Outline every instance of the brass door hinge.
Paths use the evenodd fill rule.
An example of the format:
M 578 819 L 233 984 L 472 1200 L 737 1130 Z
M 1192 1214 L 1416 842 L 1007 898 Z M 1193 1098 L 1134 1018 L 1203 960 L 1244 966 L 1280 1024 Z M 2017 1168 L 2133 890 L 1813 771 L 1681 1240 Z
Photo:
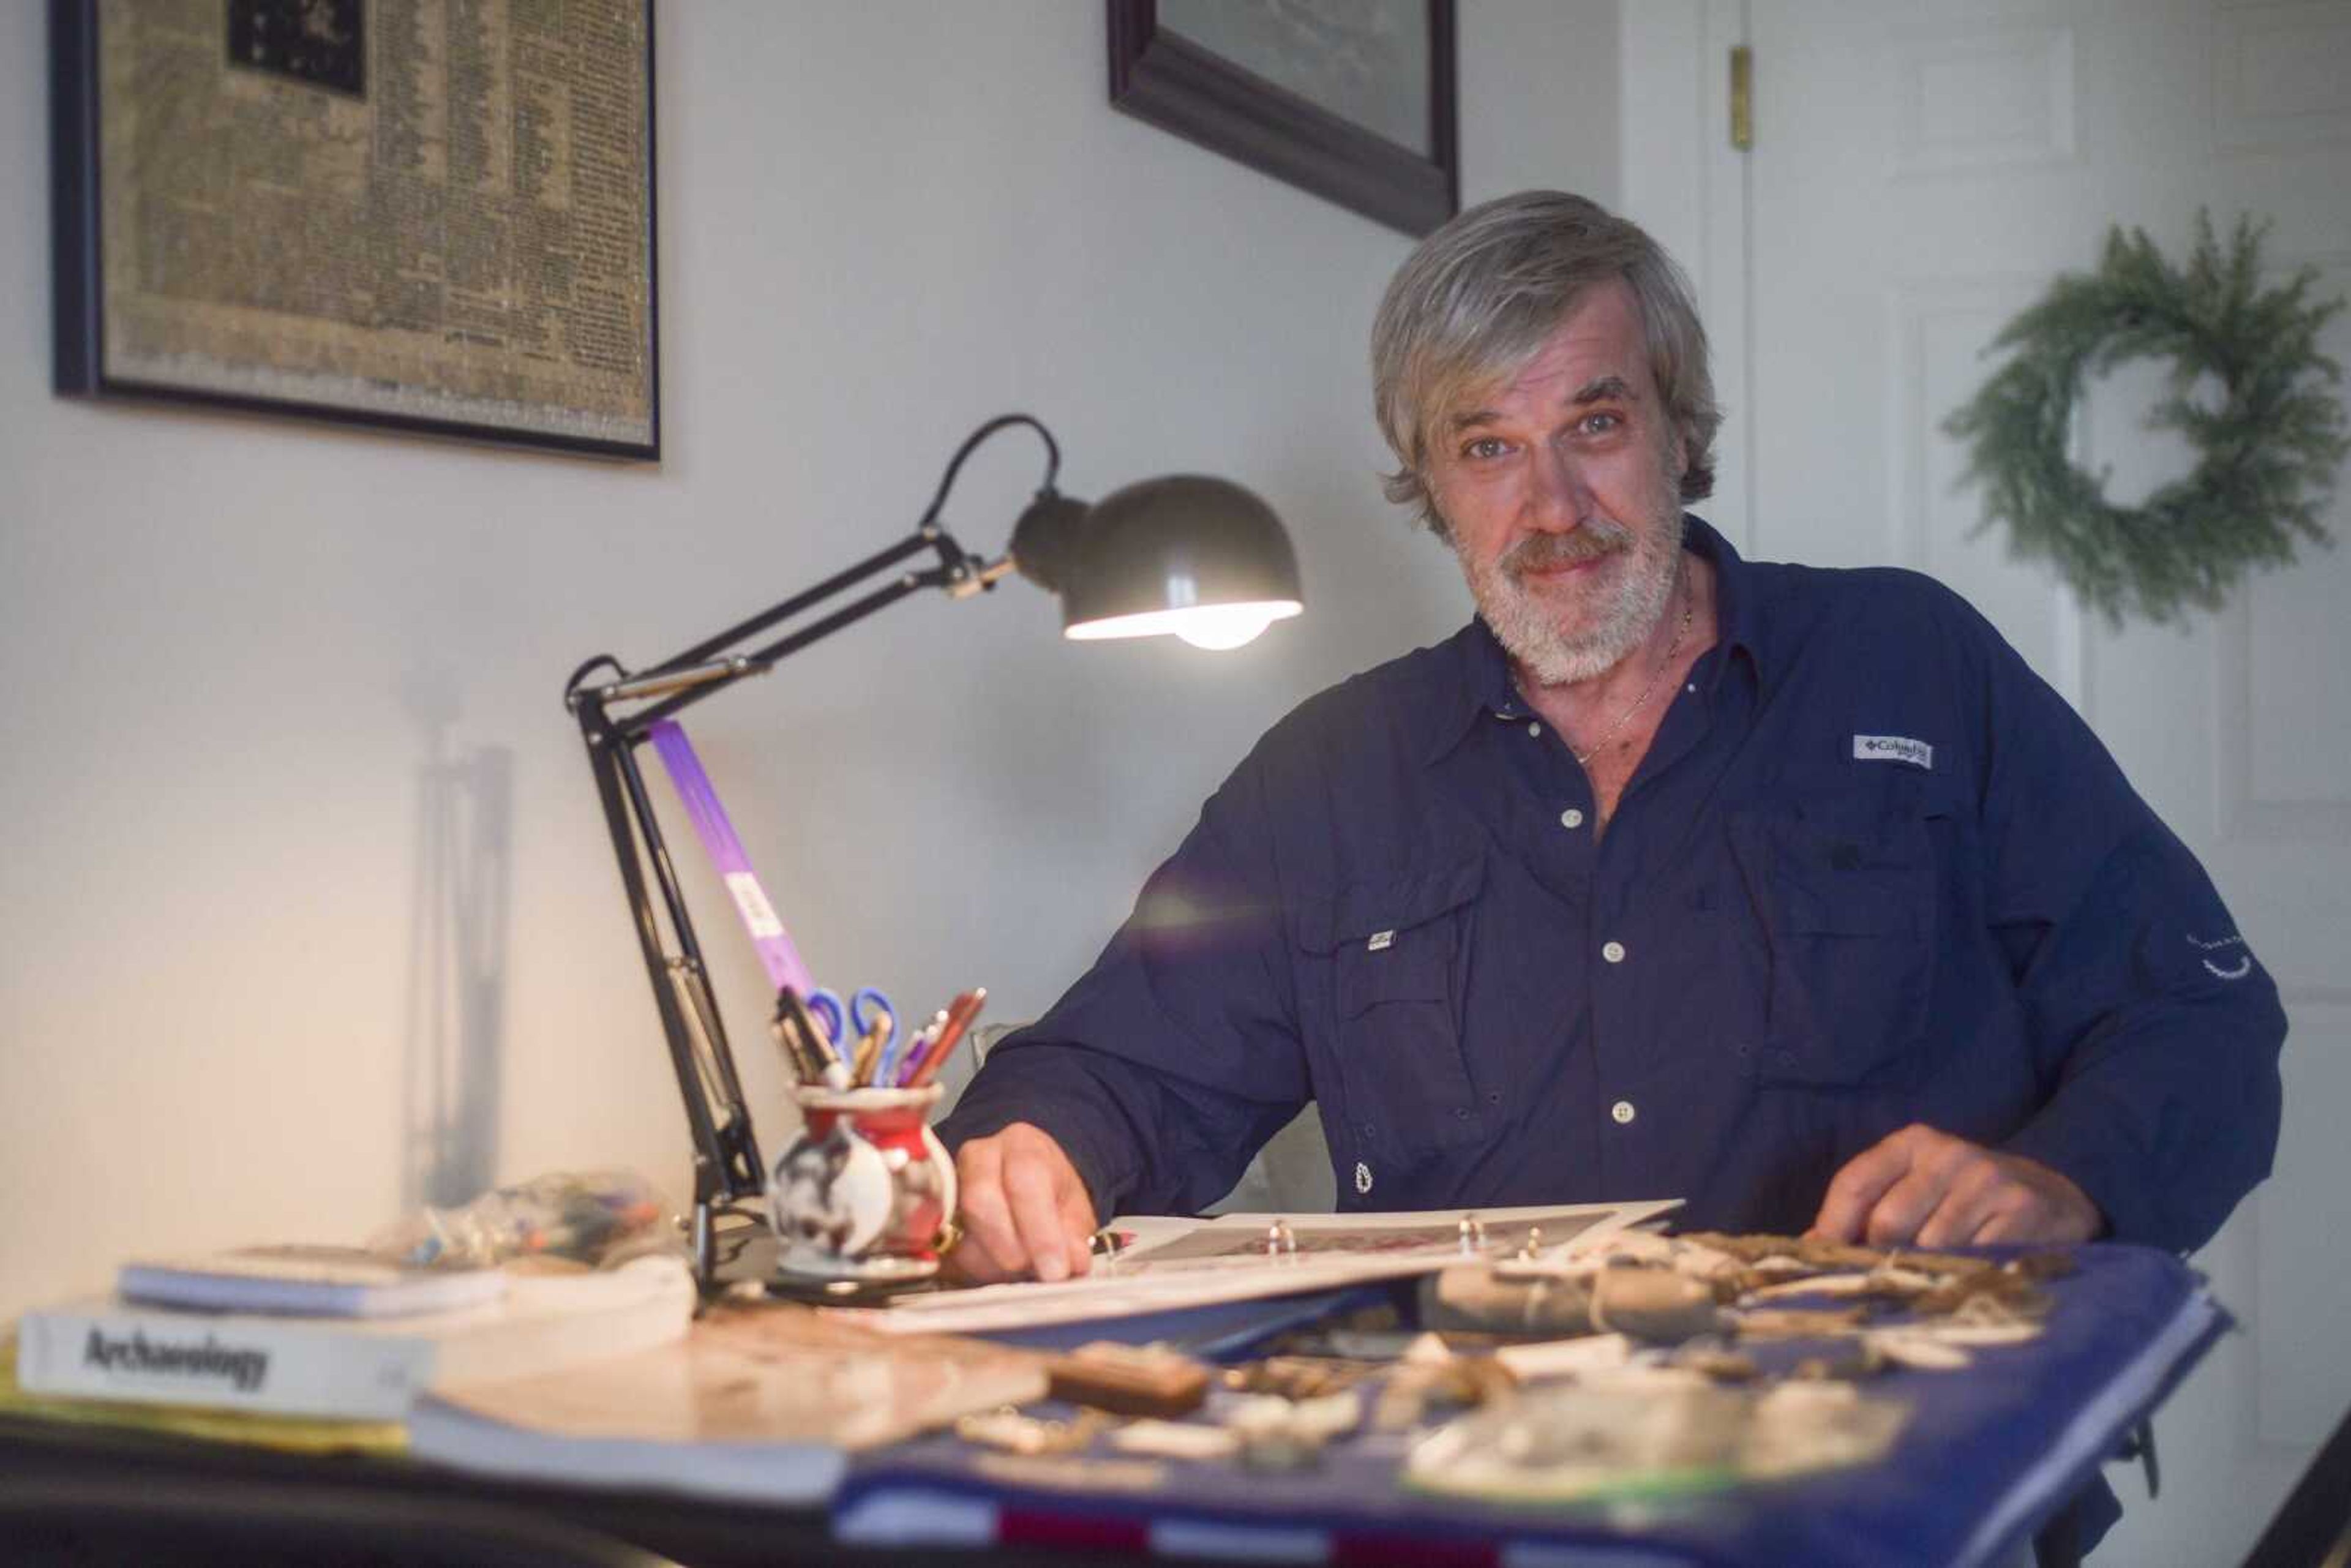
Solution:
M 1751 150 L 1754 139 L 1752 93 L 1752 52 L 1750 47 L 1742 45 L 1731 48 L 1729 58 L 1729 141 L 1734 149 L 1743 151 Z

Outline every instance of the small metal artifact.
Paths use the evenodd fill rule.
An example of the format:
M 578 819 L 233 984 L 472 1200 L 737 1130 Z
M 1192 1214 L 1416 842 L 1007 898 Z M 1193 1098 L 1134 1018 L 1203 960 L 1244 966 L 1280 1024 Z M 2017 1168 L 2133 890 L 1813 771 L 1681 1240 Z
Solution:
M 1103 1416 L 1092 1412 L 1084 1413 L 1072 1422 L 1028 1416 L 1010 1406 L 991 1411 L 967 1414 L 957 1418 L 954 1430 L 967 1442 L 1018 1455 L 1029 1456 L 1069 1453 L 1085 1448 L 1103 1424 Z
M 1990 1302 L 2014 1317 L 2037 1317 L 2046 1312 L 2050 1300 L 2029 1275 L 1988 1264 L 1971 1273 L 1950 1279 L 1917 1297 L 1915 1305 L 1924 1314 L 1955 1314 L 1977 1301 Z
M 1401 1431 L 1418 1425 L 1432 1409 L 1477 1406 L 1506 1397 L 1515 1387 L 1515 1379 L 1493 1356 L 1458 1356 L 1447 1350 L 1435 1335 L 1426 1335 L 1381 1388 L 1370 1421 L 1375 1431 Z
M 1940 1371 L 1963 1369 L 1972 1364 L 1973 1357 L 1968 1349 L 1928 1333 L 1898 1327 L 1869 1331 L 1866 1337 L 1888 1364 L 1917 1370 Z
M 1050 1397 L 1129 1416 L 1173 1416 L 1196 1409 L 1205 1399 L 1210 1373 L 1206 1365 L 1164 1344 L 1134 1345 L 1104 1340 L 1082 1345 L 1047 1363 Z
M 1895 1261 L 1908 1269 L 1940 1275 L 1970 1273 L 1993 1266 L 1981 1258 L 1936 1252 L 1876 1249 L 1814 1237 L 1797 1238 L 1698 1232 L 1683 1236 L 1677 1239 L 1753 1264 L 1785 1257 L 1817 1272 L 1868 1270 Z
M 1238 1451 L 1238 1438 L 1225 1427 L 1146 1418 L 1132 1422 L 1113 1430 L 1108 1439 L 1112 1447 L 1121 1451 L 1155 1458 L 1202 1461 L 1229 1458 Z
M 1687 1368 L 1717 1383 L 1736 1384 L 1752 1382 L 1759 1375 L 1759 1366 L 1752 1357 L 1742 1353 L 1709 1345 L 1686 1347 L 1674 1354 L 1671 1364 Z
M 1755 1309 L 1738 1312 L 1732 1321 L 1741 1339 L 1763 1339 L 1834 1337 L 1859 1332 L 1868 1312 L 1864 1306 L 1837 1309 Z
M 1294 1399 L 1317 1397 L 1353 1386 L 1379 1367 L 1376 1362 L 1332 1356 L 1277 1355 L 1226 1369 L 1221 1379 L 1224 1387 L 1242 1392 L 1277 1395 Z
M 1821 1382 L 1856 1382 L 1882 1372 L 1888 1359 L 1868 1335 L 1861 1335 L 1841 1342 L 1834 1350 L 1800 1360 L 1788 1375 L 1792 1380 Z
M 1250 1396 L 1237 1403 L 1225 1417 L 1225 1427 L 1238 1440 L 1239 1461 L 1249 1468 L 1266 1470 L 1295 1469 L 1316 1462 L 1329 1441 L 1353 1429 L 1361 1418 L 1361 1409 L 1353 1393 L 1342 1393 L 1300 1402 L 1270 1395 Z

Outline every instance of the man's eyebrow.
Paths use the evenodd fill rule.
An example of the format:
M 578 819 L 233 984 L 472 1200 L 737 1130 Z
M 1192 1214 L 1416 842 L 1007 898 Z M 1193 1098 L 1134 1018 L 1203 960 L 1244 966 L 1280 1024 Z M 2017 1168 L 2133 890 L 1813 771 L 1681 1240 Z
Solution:
M 1621 375 L 1611 373 L 1597 378 L 1577 390 L 1567 401 L 1570 406 L 1584 406 L 1599 402 L 1611 401 L 1635 402 L 1635 395 L 1629 382 Z M 1498 412 L 1489 409 L 1474 409 L 1456 413 L 1449 422 L 1451 430 L 1458 432 L 1499 423 L 1502 417 Z

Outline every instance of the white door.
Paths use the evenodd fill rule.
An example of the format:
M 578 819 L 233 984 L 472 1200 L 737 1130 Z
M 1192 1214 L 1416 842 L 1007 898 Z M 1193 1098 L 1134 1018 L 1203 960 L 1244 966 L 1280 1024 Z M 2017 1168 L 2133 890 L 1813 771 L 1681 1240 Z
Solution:
M 1625 208 L 1691 263 L 1723 345 L 1734 431 L 1719 512 L 1751 554 L 1825 564 L 1895 563 L 1928 570 L 1970 598 L 2094 725 L 2144 795 L 2202 858 L 2283 992 L 2290 1017 L 2285 1129 L 2275 1174 L 2196 1260 L 2246 1331 L 2221 1343 L 2158 1420 L 2164 1493 L 2150 1506 L 2135 1472 L 2111 1471 L 2128 1513 L 2101 1560 L 2200 1568 L 2238 1561 L 2351 1400 L 2341 1329 L 2351 1321 L 2351 1145 L 2338 1126 L 2351 1099 L 2351 497 L 2338 497 L 2330 524 L 2346 547 L 2252 580 L 2222 612 L 2178 629 L 2110 629 L 2078 608 L 2043 568 L 2011 562 L 1998 535 L 1975 535 L 1979 496 L 1952 488 L 1962 460 L 1940 422 L 1983 382 L 1989 340 L 2059 272 L 2095 267 L 2109 224 L 2141 226 L 2177 260 L 2207 207 L 2224 234 L 2241 212 L 2273 221 L 2264 257 L 2280 274 L 2314 265 L 2329 295 L 2351 295 L 2351 0 L 2265 5 L 2204 0 L 1643 0 L 1624 7 Z M 2189 467 L 2189 448 L 2138 428 L 2166 365 L 2134 364 L 2090 390 L 2077 433 L 2083 457 L 2126 502 Z M 1740 155 L 1724 146 L 1729 46 L 1742 36 L 1753 49 L 1753 149 Z M 2336 319 L 2327 349 L 2351 365 L 2351 320 Z

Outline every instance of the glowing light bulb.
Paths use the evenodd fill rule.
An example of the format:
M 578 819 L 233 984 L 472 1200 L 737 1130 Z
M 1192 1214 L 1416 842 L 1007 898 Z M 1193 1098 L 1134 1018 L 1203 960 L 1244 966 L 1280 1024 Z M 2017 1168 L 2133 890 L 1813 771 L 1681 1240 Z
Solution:
M 1176 634 L 1188 645 L 1207 651 L 1226 651 L 1241 647 L 1257 638 L 1271 622 L 1273 615 L 1264 605 L 1249 605 L 1203 608 L 1191 612 L 1176 630 Z
M 1257 638 L 1272 622 L 1299 614 L 1303 607 L 1297 601 L 1272 601 L 1218 605 L 1196 605 L 1120 616 L 1069 626 L 1063 635 L 1071 640 L 1100 640 L 1173 633 L 1190 645 L 1213 652 L 1235 649 Z

